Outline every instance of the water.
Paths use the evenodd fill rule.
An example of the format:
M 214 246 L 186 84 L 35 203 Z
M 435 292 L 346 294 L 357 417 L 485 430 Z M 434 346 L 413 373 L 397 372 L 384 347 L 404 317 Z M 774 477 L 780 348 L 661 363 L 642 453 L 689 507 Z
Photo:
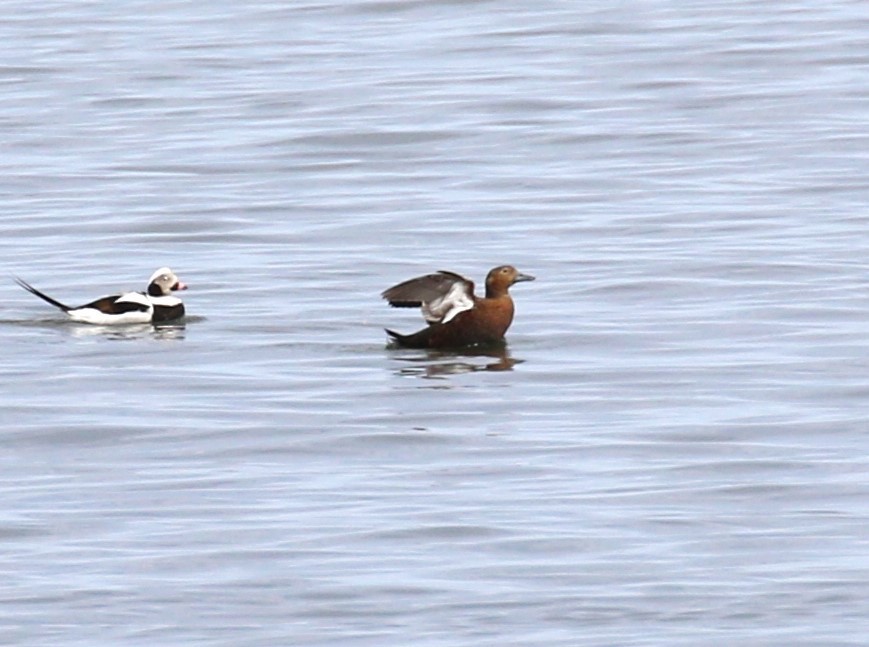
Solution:
M 75 325 L 7 280 L 2 290 L 0 373 L 0 568 L 0 643 L 20 645 L 782 645 L 865 645 L 869 631 L 866 426 L 869 391 L 866 271 L 868 14 L 861 3 L 584 3 L 316 2 L 302 3 L 4 3 L 0 24 L 1 268 L 72 304 L 142 284 L 158 266 L 169 264 L 191 288 L 184 296 L 190 317 L 183 327 L 110 329 Z M 397 280 L 446 268 L 480 281 L 490 267 L 507 261 L 539 278 L 514 288 L 517 313 L 505 354 L 433 354 L 385 349 L 383 326 L 409 333 L 422 325 L 417 312 L 389 309 L 377 295 Z

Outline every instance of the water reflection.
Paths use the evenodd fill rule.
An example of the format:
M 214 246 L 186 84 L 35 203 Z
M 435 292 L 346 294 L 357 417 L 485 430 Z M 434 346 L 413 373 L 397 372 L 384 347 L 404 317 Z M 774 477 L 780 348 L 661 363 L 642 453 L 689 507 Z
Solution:
M 176 340 L 183 340 L 186 335 L 186 322 L 178 322 L 172 324 L 154 325 L 151 334 L 152 338 L 165 341 Z
M 187 319 L 175 322 L 156 325 L 148 324 L 102 325 L 85 324 L 66 320 L 49 319 L 31 320 L 0 320 L 0 325 L 5 324 L 33 328 L 53 329 L 70 333 L 75 338 L 103 338 L 111 340 L 151 339 L 164 340 L 178 340 L 185 339 Z
M 465 349 L 451 352 L 440 350 L 415 350 L 399 349 L 403 352 L 412 354 L 395 357 L 399 361 L 413 365 L 400 367 L 397 373 L 402 376 L 441 379 L 453 375 L 484 371 L 511 371 L 515 365 L 523 362 L 524 360 L 513 358 L 508 347 L 506 345 L 498 347 Z
M 79 338 L 100 337 L 113 341 L 130 340 L 139 340 L 149 338 L 166 341 L 185 339 L 186 322 L 174 322 L 176 323 L 155 325 L 149 324 L 135 324 L 119 326 L 106 326 L 87 324 L 72 324 L 72 335 Z

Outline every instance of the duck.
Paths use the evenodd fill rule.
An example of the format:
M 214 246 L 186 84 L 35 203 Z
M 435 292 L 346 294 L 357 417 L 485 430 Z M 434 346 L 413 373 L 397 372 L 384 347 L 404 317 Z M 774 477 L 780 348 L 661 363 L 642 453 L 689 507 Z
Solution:
M 392 307 L 420 307 L 428 327 L 411 334 L 405 335 L 385 328 L 391 342 L 400 347 L 411 348 L 444 349 L 503 344 L 514 315 L 514 304 L 508 289 L 516 283 L 535 280 L 534 276 L 521 273 L 511 265 L 501 265 L 490 270 L 485 281 L 485 297 L 474 295 L 474 282 L 452 271 L 440 271 L 404 281 L 385 290 L 381 295 Z
M 24 289 L 61 310 L 73 321 L 83 323 L 105 325 L 148 323 L 156 324 L 172 321 L 183 317 L 185 313 L 183 302 L 171 293 L 187 289 L 187 285 L 181 282 L 169 267 L 161 267 L 151 275 L 146 290 L 142 292 L 127 292 L 117 295 L 103 297 L 81 306 L 71 307 L 45 294 L 16 276 L 15 282 Z

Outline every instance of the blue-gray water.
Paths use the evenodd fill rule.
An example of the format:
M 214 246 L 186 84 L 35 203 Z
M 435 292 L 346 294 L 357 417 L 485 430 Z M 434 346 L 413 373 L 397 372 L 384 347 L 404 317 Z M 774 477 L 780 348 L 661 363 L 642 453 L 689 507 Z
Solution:
M 863 2 L 492 2 L 314 1 L 293 3 L 57 2 L 0 4 L 0 274 L 0 384 L 0 643 L 14 645 L 382 646 L 767 645 L 863 646 L 869 639 L 869 271 L 869 12 Z M 505 356 L 441 355 L 385 349 L 384 325 L 408 332 L 423 325 L 417 312 L 391 309 L 378 298 L 382 288 L 420 273 L 447 268 L 481 281 L 490 266 L 510 262 L 539 280 L 514 287 L 517 314 Z M 72 304 L 142 284 L 164 263 L 188 283 L 186 328 L 109 330 L 75 325 L 12 283 L 13 274 Z

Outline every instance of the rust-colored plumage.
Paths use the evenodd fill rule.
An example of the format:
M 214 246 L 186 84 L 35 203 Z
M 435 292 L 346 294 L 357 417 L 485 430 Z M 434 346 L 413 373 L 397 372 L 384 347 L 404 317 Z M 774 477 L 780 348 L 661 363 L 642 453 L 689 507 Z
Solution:
M 456 348 L 479 345 L 501 344 L 514 316 L 514 305 L 508 288 L 517 282 L 534 280 L 533 276 L 520 273 L 512 266 L 507 265 L 494 268 L 487 274 L 485 297 L 475 296 L 473 282 L 455 273 L 443 271 L 408 280 L 392 287 L 381 294 L 394 307 L 420 307 L 429 326 L 413 334 L 403 335 L 387 329 L 387 333 L 400 346 L 415 348 Z

